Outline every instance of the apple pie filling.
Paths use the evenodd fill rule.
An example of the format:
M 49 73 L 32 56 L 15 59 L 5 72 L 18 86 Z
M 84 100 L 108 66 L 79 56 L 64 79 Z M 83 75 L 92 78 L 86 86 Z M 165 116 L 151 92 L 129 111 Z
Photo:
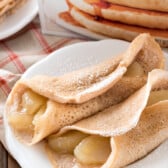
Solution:
M 136 61 L 134 61 L 128 68 L 126 73 L 125 76 L 129 77 L 144 76 L 145 74 L 143 67 L 140 65 L 141 64 Z
M 97 165 L 105 163 L 105 162 L 110 154 L 111 152 L 110 138 L 108 138 L 96 135 L 90 135 L 77 131 L 70 131 L 66 133 L 65 133 L 61 136 L 51 135 L 48 139 L 48 144 L 51 149 L 56 152 L 60 154 L 73 154 L 79 163 L 88 165 L 92 164 L 93 165 Z
M 160 101 L 168 100 L 168 90 L 164 89 L 160 90 L 152 91 L 150 94 L 147 105 L 148 106 L 155 104 Z
M 24 92 L 21 98 L 19 107 L 20 109 L 18 114 L 18 112 L 14 112 L 10 114 L 8 119 L 10 124 L 15 129 L 20 131 L 29 130 L 33 130 L 33 123 L 39 116 L 45 112 L 46 106 L 46 98 L 43 97 L 30 90 L 26 90 L 28 91 Z

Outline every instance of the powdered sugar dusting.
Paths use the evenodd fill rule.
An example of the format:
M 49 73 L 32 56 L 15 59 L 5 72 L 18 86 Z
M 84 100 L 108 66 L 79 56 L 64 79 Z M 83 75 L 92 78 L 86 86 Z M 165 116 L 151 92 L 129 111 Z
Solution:
M 123 75 L 126 70 L 126 68 L 119 68 L 121 69 L 117 69 L 119 70 L 115 72 L 117 73 L 112 73 L 110 77 L 106 79 L 105 79 L 101 82 L 98 83 L 94 85 L 90 88 L 86 89 L 85 91 L 80 94 L 82 95 L 90 92 L 94 92 L 100 89 L 101 88 L 107 87 L 111 82 L 112 84 L 112 81 L 116 81 L 114 80 L 118 78 L 118 77 Z

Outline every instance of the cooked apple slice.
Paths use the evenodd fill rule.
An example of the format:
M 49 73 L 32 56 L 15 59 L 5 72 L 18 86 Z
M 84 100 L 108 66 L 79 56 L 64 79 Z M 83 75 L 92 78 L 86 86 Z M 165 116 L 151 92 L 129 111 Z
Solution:
M 12 125 L 13 128 L 18 130 L 21 131 L 28 130 L 32 130 L 33 126 L 32 123 L 33 117 L 34 116 L 26 113 L 15 113 L 8 116 L 8 118 L 9 124 Z
M 50 148 L 59 153 L 70 153 L 72 154 L 74 150 L 74 149 L 78 144 L 83 139 L 87 136 L 89 135 L 85 134 L 84 134 L 78 131 L 71 131 L 67 133 L 66 133 L 63 135 L 59 137 L 57 137 L 54 135 L 53 135 L 48 138 L 48 143 L 50 147 Z
M 110 138 L 106 138 L 98 136 L 92 135 L 91 135 L 82 140 L 76 147 L 74 151 L 74 154 L 78 161 L 84 164 L 103 164 L 107 159 L 111 151 L 110 142 Z
M 139 76 L 143 76 L 144 75 L 144 71 L 142 67 L 139 63 L 135 61 L 134 63 L 129 66 L 125 75 L 125 76 L 132 77 Z
M 168 90 L 160 90 L 156 91 L 152 91 L 150 94 L 148 101 L 147 106 L 154 104 L 160 101 L 167 100 L 168 100 Z
M 33 123 L 34 125 L 36 121 L 43 113 L 44 115 L 44 113 L 46 109 L 46 104 L 42 105 L 44 106 L 41 106 L 39 110 L 35 113 L 33 121 Z
M 22 104 L 21 104 L 23 109 L 22 111 L 27 113 L 30 114 L 35 114 L 42 105 L 45 104 L 46 99 L 43 97 L 37 94 L 30 90 L 26 91 L 22 96 Z
M 22 108 L 21 112 L 17 113 L 11 113 L 8 118 L 10 126 L 11 124 L 13 128 L 20 131 L 29 130 L 30 132 L 33 128 L 33 121 L 34 117 L 37 118 L 43 112 L 44 112 L 46 105 L 46 99 L 43 97 L 37 94 L 30 90 L 27 90 L 22 96 L 22 100 L 21 104 Z M 37 113 L 36 115 L 34 114 Z

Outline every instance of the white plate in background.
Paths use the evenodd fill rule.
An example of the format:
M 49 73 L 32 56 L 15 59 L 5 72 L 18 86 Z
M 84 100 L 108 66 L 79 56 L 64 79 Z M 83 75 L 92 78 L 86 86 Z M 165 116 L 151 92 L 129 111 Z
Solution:
M 38 7 L 37 0 L 27 0 L 22 6 L 18 7 L 18 9 L 12 14 L 4 18 L 4 19 L 0 24 L 0 40 L 2 40 L 14 34 L 20 30 L 24 27 L 29 23 L 31 22 L 33 18 L 37 15 L 38 11 Z
M 56 15 L 60 12 L 68 9 L 67 5 L 66 4 L 65 0 L 56 1 L 52 0 L 38 0 L 39 8 L 39 14 L 41 23 L 42 31 L 43 33 L 53 35 L 68 37 L 80 38 L 84 38 L 78 34 L 60 26 L 55 22 Z
M 54 52 L 47 57 L 41 61 L 35 64 L 27 70 L 23 76 L 23 78 L 29 78 L 33 76 L 41 74 L 45 75 L 54 76 L 58 76 L 71 71 L 75 70 L 92 65 L 96 64 L 108 58 L 116 55 L 123 52 L 127 48 L 129 43 L 119 40 L 102 40 L 104 41 L 92 42 L 85 42 L 74 44 L 70 46 L 65 47 Z M 8 125 L 4 115 L 5 123 L 6 143 L 8 148 L 10 152 L 17 161 L 21 166 L 23 168 L 52 168 L 52 167 L 46 155 L 43 143 L 40 143 L 31 147 L 25 146 L 16 140 L 11 131 Z M 142 159 L 136 162 L 132 165 L 128 166 L 128 168 L 157 168 L 159 167 L 164 168 L 168 168 L 168 158 L 167 160 L 168 152 L 168 140 L 160 146 L 158 148 Z M 166 60 L 168 60 L 168 54 L 166 54 Z

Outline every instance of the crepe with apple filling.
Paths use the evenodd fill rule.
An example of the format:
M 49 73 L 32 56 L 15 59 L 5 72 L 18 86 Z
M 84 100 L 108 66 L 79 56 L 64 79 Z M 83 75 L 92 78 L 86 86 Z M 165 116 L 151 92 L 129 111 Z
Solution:
M 7 117 L 9 123 L 16 137 L 21 141 L 27 144 L 35 144 L 50 134 L 57 131 L 67 125 L 71 124 L 96 113 L 110 106 L 117 104 L 125 99 L 145 84 L 148 72 L 156 68 L 163 68 L 164 64 L 164 56 L 158 44 L 147 34 L 142 34 L 133 41 L 126 52 L 119 56 L 106 61 L 98 65 L 70 73 L 59 77 L 37 76 L 30 79 L 22 79 L 16 83 L 16 84 L 8 98 L 6 105 Z
M 168 72 L 161 70 L 153 70 L 149 75 L 147 84 L 136 92 L 123 102 L 107 109 L 86 119 L 80 121 L 73 125 L 62 128 L 59 133 L 51 135 L 47 139 L 47 145 L 46 147 L 49 158 L 54 166 L 52 167 L 61 168 L 65 167 L 68 168 L 76 167 L 85 168 L 117 168 L 125 166 L 145 156 L 168 138 Z

